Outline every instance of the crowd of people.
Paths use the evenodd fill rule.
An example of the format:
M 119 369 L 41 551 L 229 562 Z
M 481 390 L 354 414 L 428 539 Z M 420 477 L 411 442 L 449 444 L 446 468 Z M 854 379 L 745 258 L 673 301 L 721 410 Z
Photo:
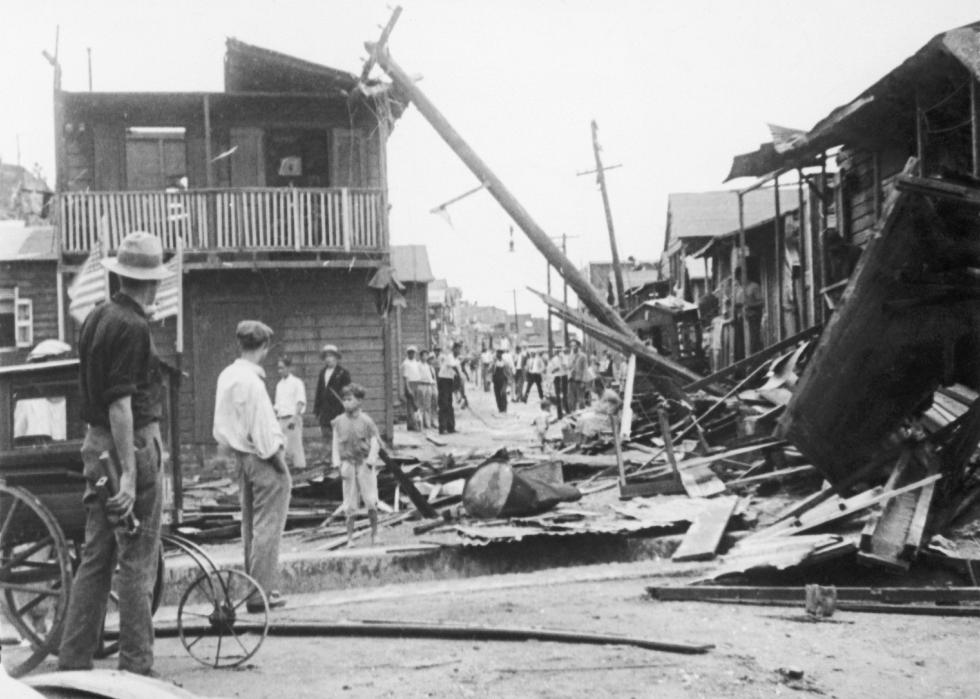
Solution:
M 86 540 L 75 578 L 59 652 L 61 669 L 90 669 L 108 600 L 113 571 L 118 566 L 118 602 L 120 617 L 120 669 L 142 674 L 152 673 L 153 641 L 150 601 L 159 557 L 163 485 L 161 464 L 162 444 L 159 425 L 163 412 L 162 365 L 151 338 L 148 309 L 152 308 L 160 281 L 170 276 L 159 238 L 146 233 L 131 233 L 120 243 L 116 257 L 103 259 L 103 265 L 121 279 L 119 291 L 89 314 L 79 332 L 81 411 L 88 428 L 82 449 L 87 507 Z M 246 602 L 247 613 L 283 606 L 286 602 L 278 590 L 279 548 L 285 527 L 292 484 L 291 471 L 306 467 L 302 419 L 307 407 L 306 387 L 287 355 L 278 357 L 275 396 L 268 395 L 264 366 L 272 347 L 273 329 L 259 320 L 243 320 L 235 328 L 239 357 L 221 372 L 216 382 L 213 433 L 220 454 L 233 466 L 239 482 L 245 568 L 267 594 L 253 593 Z M 554 352 L 481 348 L 481 353 L 464 354 L 462 343 L 455 342 L 449 351 L 407 348 L 399 377 L 410 431 L 436 427 L 442 435 L 456 432 L 455 405 L 467 407 L 466 384 L 493 389 L 500 413 L 506 412 L 508 399 L 526 402 L 534 389 L 542 406 L 534 425 L 543 443 L 552 403 L 560 416 L 585 406 L 625 372 L 625 361 L 610 354 L 586 356 L 576 339 L 568 347 Z M 367 510 L 374 544 L 378 533 L 376 462 L 385 449 L 377 425 L 361 408 L 366 392 L 342 365 L 339 347 L 329 343 L 322 348 L 323 365 L 317 376 L 313 408 L 330 464 L 341 476 L 348 545 L 352 542 L 354 516 L 362 505 Z M 108 499 L 97 498 L 92 486 L 105 476 L 118 485 Z
M 407 430 L 417 431 L 438 426 L 440 434 L 454 432 L 453 395 L 459 396 L 460 404 L 465 407 L 465 387 L 467 383 L 486 392 L 492 392 L 499 413 L 506 413 L 509 402 L 526 402 L 535 390 L 540 401 L 546 399 L 557 408 L 558 418 L 586 406 L 607 388 L 624 380 L 626 368 L 625 358 L 606 350 L 599 354 L 586 355 L 578 339 L 572 338 L 566 348 L 556 348 L 550 356 L 546 350 L 536 350 L 517 345 L 513 351 L 503 348 L 493 349 L 484 344 L 479 351 L 465 352 L 460 342 L 454 343 L 451 353 L 441 353 L 438 347 L 429 352 L 413 346 L 407 347 L 400 371 L 400 387 L 406 408 Z M 445 382 L 441 393 L 436 387 L 440 378 Z

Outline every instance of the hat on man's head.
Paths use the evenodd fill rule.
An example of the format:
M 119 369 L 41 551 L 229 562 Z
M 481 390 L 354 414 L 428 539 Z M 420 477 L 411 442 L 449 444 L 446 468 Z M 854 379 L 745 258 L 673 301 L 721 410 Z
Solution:
M 336 358 L 341 359 L 341 354 L 339 350 L 336 345 L 331 344 L 327 344 L 322 347 L 321 354 L 324 358 L 328 354 L 333 354 Z
M 406 353 L 417 353 L 417 347 L 413 345 L 410 345 L 406 347 Z
M 119 245 L 116 257 L 112 258 L 104 258 L 101 262 L 106 269 L 120 276 L 132 279 L 149 281 L 166 279 L 172 276 L 173 272 L 163 264 L 163 250 L 161 242 L 157 236 L 141 231 L 137 231 L 128 234 Z
M 270 341 L 274 333 L 270 327 L 258 320 L 243 320 L 238 325 L 236 329 L 236 336 L 241 346 L 245 349 L 255 349 Z

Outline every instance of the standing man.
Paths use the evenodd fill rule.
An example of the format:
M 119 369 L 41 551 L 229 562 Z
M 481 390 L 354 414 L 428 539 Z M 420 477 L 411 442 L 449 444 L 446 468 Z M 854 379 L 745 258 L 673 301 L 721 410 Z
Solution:
M 428 351 L 424 349 L 419 352 L 419 366 L 421 378 L 420 386 L 421 390 L 419 410 L 421 414 L 421 421 L 423 429 L 436 427 L 436 412 L 434 408 L 436 401 L 436 371 Z
M 458 381 L 462 394 L 463 401 L 466 401 L 464 384 L 462 378 L 459 356 L 462 346 L 461 342 L 455 342 L 452 346 L 452 353 L 441 353 L 439 360 L 439 368 L 437 376 L 438 408 L 438 425 L 440 434 L 450 434 L 455 433 L 455 418 L 453 406 L 453 394 L 456 380 Z
M 523 401 L 526 374 L 526 366 L 527 354 L 521 346 L 517 345 L 514 357 L 514 402 Z
M 492 380 L 495 398 L 498 412 L 502 414 L 507 412 L 507 388 L 512 379 L 512 369 L 509 363 L 505 361 L 502 350 L 497 350 L 494 364 L 492 366 Z
M 219 374 L 216 390 L 213 435 L 219 446 L 219 454 L 236 462 L 242 508 L 242 535 L 244 547 L 246 572 L 254 578 L 266 593 L 270 608 L 285 606 L 285 600 L 277 589 L 279 546 L 285 526 L 292 483 L 285 457 L 284 438 L 267 393 L 262 365 L 268 353 L 273 332 L 267 325 L 255 320 L 244 320 L 239 323 L 235 331 L 241 356 Z M 263 611 L 260 595 L 252 594 L 245 605 L 251 613 Z
M 295 470 L 302 470 L 306 468 L 305 452 L 303 446 L 303 415 L 306 404 L 305 385 L 301 379 L 293 375 L 292 360 L 288 357 L 281 357 L 277 363 L 277 369 L 280 379 L 276 386 L 274 406 L 285 441 L 285 454 L 287 462 Z
M 60 670 L 91 669 L 105 615 L 113 573 L 118 564 L 119 670 L 150 675 L 153 663 L 152 593 L 159 558 L 162 497 L 160 418 L 163 392 L 160 362 L 153 343 L 146 309 L 154 303 L 159 282 L 172 274 L 163 264 L 163 249 L 158 237 L 142 232 L 132 232 L 121 243 L 116 257 L 104 259 L 102 265 L 120 277 L 120 289 L 108 302 L 98 305 L 83 322 L 79 335 L 81 417 L 88 425 L 81 451 L 87 485 L 83 500 L 86 507 L 85 545 L 72 588 L 58 658 Z M 92 485 L 105 475 L 118 491 L 104 502 L 99 500 Z M 131 514 L 139 522 L 134 533 L 120 529 L 117 524 Z M 107 461 L 99 460 L 104 451 L 111 456 Z
M 589 368 L 587 356 L 581 350 L 581 343 L 576 339 L 572 339 L 570 343 L 572 348 L 568 376 L 568 391 L 570 410 L 577 410 L 585 406 L 588 401 L 587 373 Z
M 552 381 L 559 420 L 562 419 L 567 409 L 567 370 L 561 349 L 555 349 L 554 354 L 548 365 L 548 373 L 552 377 Z
M 344 412 L 341 396 L 341 390 L 351 382 L 351 377 L 348 371 L 339 364 L 341 356 L 337 346 L 332 344 L 328 344 L 323 347 L 321 354 L 325 364 L 318 377 L 316 387 L 314 405 L 314 412 L 318 419 L 325 448 L 329 450 L 333 444 L 331 421 Z
M 494 358 L 494 352 L 484 344 L 480 357 L 481 376 L 483 385 L 484 392 L 489 392 L 491 380 L 492 366 Z
M 539 396 L 539 400 L 543 398 L 542 379 L 546 367 L 545 352 L 539 352 L 531 353 L 527 363 L 527 375 L 526 388 L 522 400 L 526 403 L 532 387 L 536 385 Z
M 419 431 L 421 419 L 419 412 L 422 404 L 422 382 L 421 367 L 416 358 L 417 348 L 409 345 L 406 349 L 406 357 L 401 366 L 402 390 L 405 401 L 408 431 Z
M 748 355 L 752 355 L 762 349 L 761 322 L 765 304 L 760 285 L 752 279 L 745 281 L 741 267 L 735 267 L 735 282 L 733 290 L 736 348 L 736 358 L 745 357 L 744 351 L 742 313 L 748 321 L 749 331 Z

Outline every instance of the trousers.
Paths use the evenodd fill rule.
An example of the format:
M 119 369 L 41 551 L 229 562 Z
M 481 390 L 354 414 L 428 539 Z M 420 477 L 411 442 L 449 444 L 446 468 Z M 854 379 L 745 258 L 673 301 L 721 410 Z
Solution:
M 453 378 L 437 378 L 438 406 L 438 428 L 440 433 L 451 433 L 455 432 L 455 419 L 453 405 Z
M 286 522 L 292 482 L 289 473 L 281 473 L 269 462 L 253 454 L 231 451 L 237 463 L 240 499 L 242 507 L 242 534 L 246 572 L 253 577 L 267 594 L 278 590 L 279 556 L 280 544 Z M 249 600 L 258 604 L 258 596 Z
M 161 441 L 158 422 L 135 430 L 137 494 L 133 512 L 139 523 L 137 533 L 129 534 L 110 523 L 105 510 L 92 488 L 87 488 L 84 499 L 86 510 L 85 541 L 79 567 L 74 578 L 60 646 L 58 664 L 61 669 L 91 669 L 107 605 L 114 571 L 118 564 L 119 647 L 118 669 L 140 674 L 148 674 L 153 664 L 152 592 L 158 565 L 162 500 Z M 104 452 L 116 453 L 110 429 L 89 425 L 82 447 L 83 473 L 90 486 L 105 474 L 98 457 Z
M 507 413 L 507 393 L 508 383 L 506 377 L 499 377 L 495 376 L 492 383 L 493 383 L 494 394 L 498 411 L 501 413 Z
M 528 372 L 527 377 L 527 382 L 523 398 L 524 402 L 526 402 L 532 387 L 536 386 L 538 391 L 539 399 L 543 399 L 542 382 L 542 376 L 540 373 Z
M 568 397 L 568 376 L 555 376 L 553 380 L 553 385 L 557 407 L 558 417 L 560 420 L 566 412 L 569 412 Z
M 306 462 L 305 453 L 303 445 L 303 421 L 302 416 L 279 417 L 279 421 L 285 440 L 284 450 L 287 461 L 293 469 L 302 470 L 306 468 Z M 289 427 L 292 422 L 293 428 Z
M 588 385 L 584 382 L 568 378 L 568 388 L 567 392 L 569 409 L 575 411 L 587 406 L 589 402 L 588 395 Z

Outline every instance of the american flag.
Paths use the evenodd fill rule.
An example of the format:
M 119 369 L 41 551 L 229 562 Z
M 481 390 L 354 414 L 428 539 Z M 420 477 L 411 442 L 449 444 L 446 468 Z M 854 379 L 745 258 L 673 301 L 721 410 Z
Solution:
M 72 317 L 80 325 L 95 306 L 107 298 L 108 276 L 101 263 L 102 253 L 101 245 L 95 245 L 67 291 L 70 299 L 69 311 Z

